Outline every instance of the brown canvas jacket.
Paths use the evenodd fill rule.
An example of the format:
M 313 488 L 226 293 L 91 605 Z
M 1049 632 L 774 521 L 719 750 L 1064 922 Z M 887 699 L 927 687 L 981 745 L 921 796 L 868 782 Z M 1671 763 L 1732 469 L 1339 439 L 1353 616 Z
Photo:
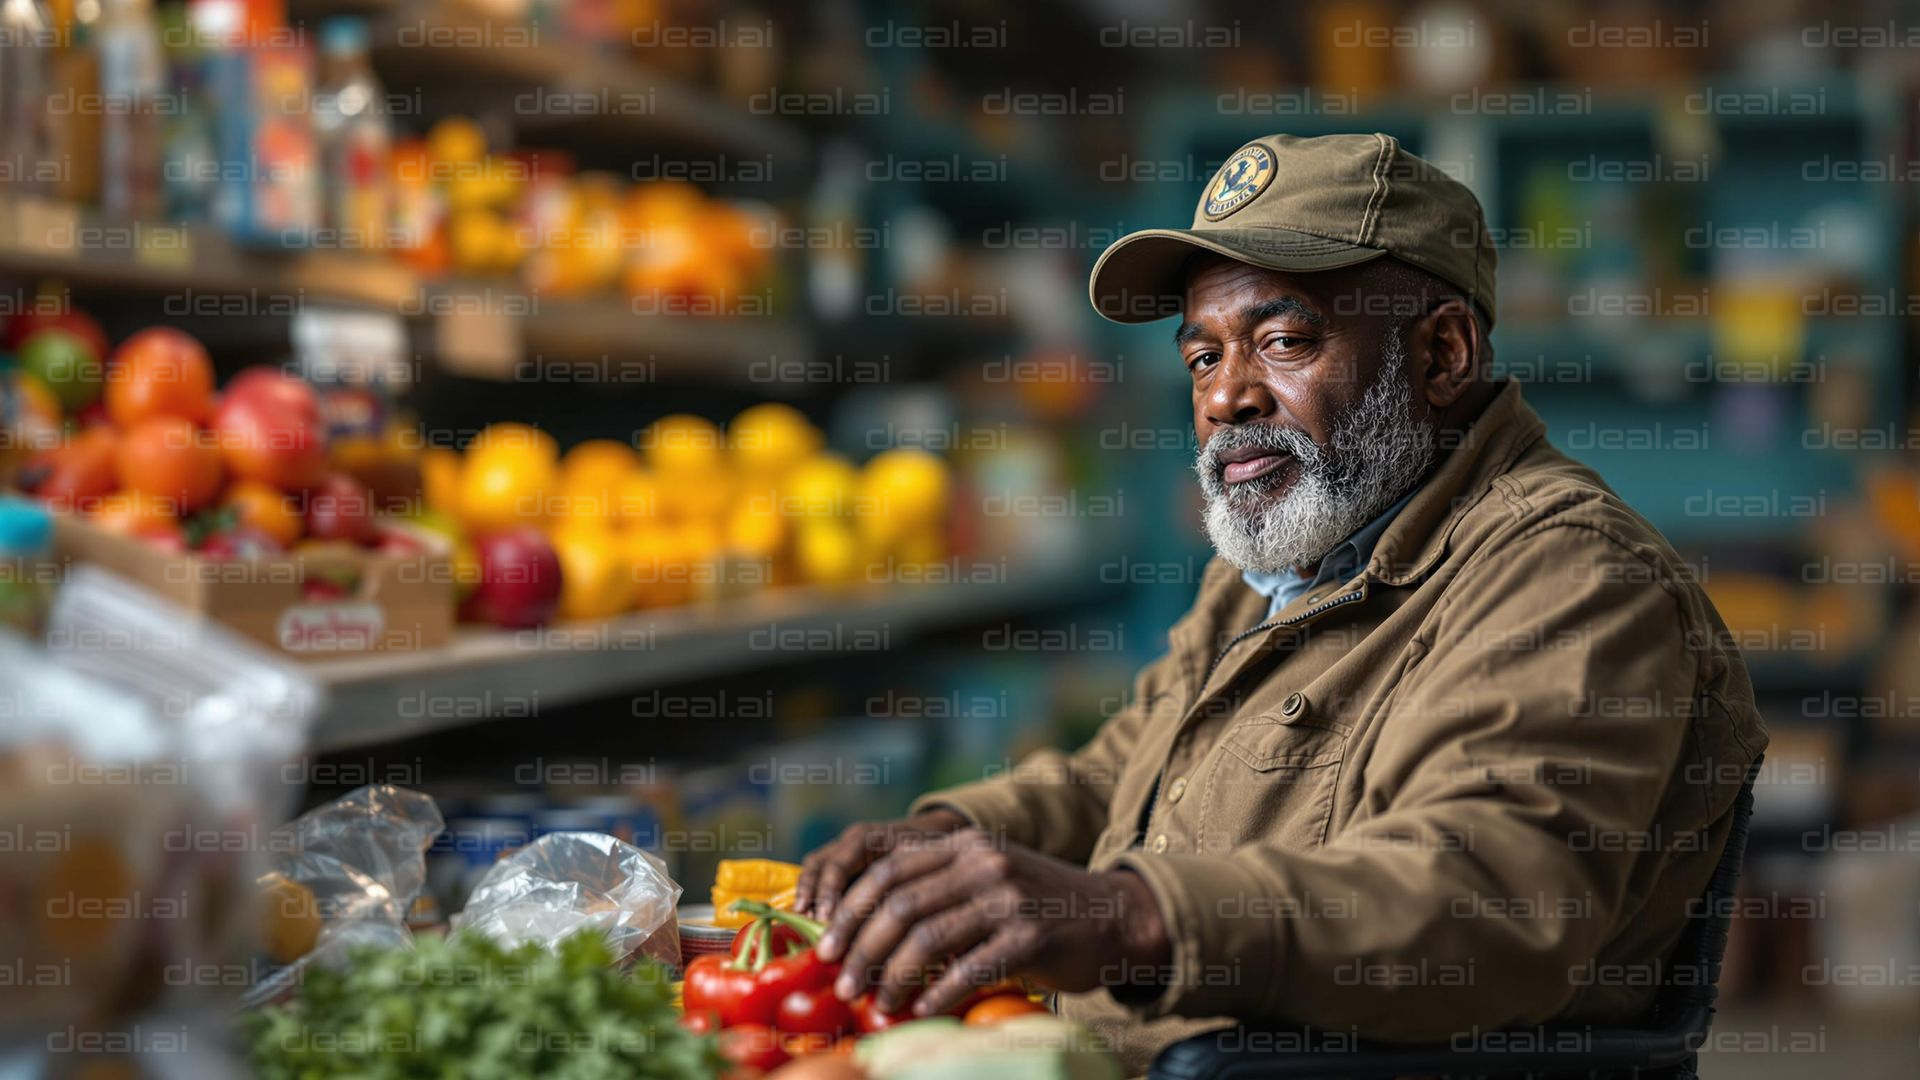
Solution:
M 1112 972 L 1107 985 L 1165 981 L 1165 992 L 1143 1004 L 1123 1004 L 1107 990 L 1063 996 L 1061 1011 L 1111 1039 L 1136 1074 L 1167 1042 L 1236 1020 L 1283 1021 L 1372 1038 L 1436 1040 L 1522 1022 L 1630 1022 L 1649 1005 L 1667 956 L 1704 888 L 1724 841 L 1734 796 L 1767 739 L 1745 668 L 1723 624 L 1680 556 L 1595 474 L 1548 444 L 1544 424 L 1509 383 L 1380 538 L 1369 564 L 1353 580 L 1312 590 L 1267 620 L 1265 599 L 1219 558 L 1210 564 L 1193 607 L 1169 632 L 1169 650 L 1139 673 L 1131 702 L 1076 753 L 1037 752 L 1009 773 L 924 797 L 915 806 L 946 805 L 1012 840 L 1098 869 L 1129 868 L 1145 878 L 1159 902 L 1174 947 L 1170 972 Z

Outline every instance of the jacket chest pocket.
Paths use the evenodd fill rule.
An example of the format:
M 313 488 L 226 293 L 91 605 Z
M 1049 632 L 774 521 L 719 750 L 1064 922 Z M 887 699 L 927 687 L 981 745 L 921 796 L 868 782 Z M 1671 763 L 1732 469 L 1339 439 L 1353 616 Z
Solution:
M 1342 725 L 1315 719 L 1264 715 L 1236 722 L 1224 734 L 1204 783 L 1201 829 L 1225 840 L 1230 849 L 1258 842 L 1299 849 L 1318 847 L 1326 840 L 1348 732 Z

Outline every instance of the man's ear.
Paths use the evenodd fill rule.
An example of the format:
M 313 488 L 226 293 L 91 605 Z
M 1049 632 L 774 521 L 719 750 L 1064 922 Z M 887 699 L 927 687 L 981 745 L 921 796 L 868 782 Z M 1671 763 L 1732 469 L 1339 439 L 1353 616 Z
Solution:
M 1438 301 L 1412 328 L 1414 339 L 1409 344 L 1422 365 L 1418 375 L 1429 403 L 1437 411 L 1448 410 L 1468 394 L 1480 379 L 1485 346 L 1480 324 L 1469 301 L 1455 295 Z

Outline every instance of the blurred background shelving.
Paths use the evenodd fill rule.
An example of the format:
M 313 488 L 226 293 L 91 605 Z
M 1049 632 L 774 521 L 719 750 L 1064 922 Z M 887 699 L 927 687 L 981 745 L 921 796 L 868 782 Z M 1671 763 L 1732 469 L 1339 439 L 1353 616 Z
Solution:
M 602 788 L 619 762 L 642 762 L 685 821 L 767 828 L 771 854 L 795 855 L 851 819 L 897 813 L 919 789 L 998 768 L 1039 744 L 1073 745 L 1119 708 L 1135 668 L 1158 652 L 1207 563 L 1191 472 L 1191 399 L 1163 324 L 1119 328 L 1088 311 L 1084 276 L 1105 245 L 1133 228 L 1185 223 L 1215 166 L 1256 135 L 1382 130 L 1453 172 L 1482 198 L 1502 251 L 1495 365 L 1547 419 L 1552 440 L 1596 469 L 1682 549 L 1746 654 L 1774 736 L 1749 887 L 1755 896 L 1852 904 L 1905 874 L 1913 852 L 1850 852 L 1808 838 L 1903 827 L 1919 813 L 1920 465 L 1914 458 L 1915 61 L 1911 49 L 1817 45 L 1821 27 L 1910 24 L 1912 5 L 1351 0 L 1312 5 L 720 0 L 294 0 L 285 23 L 315 45 L 341 15 L 361 18 L 366 58 L 388 94 L 400 228 L 371 250 L 290 230 L 235 229 L 207 210 L 115 219 L 82 194 L 0 192 L 0 304 L 12 316 L 68 292 L 116 341 L 149 324 L 191 330 L 226 376 L 253 364 L 305 364 L 313 328 L 369 318 L 396 342 L 385 392 L 431 448 L 465 449 L 501 420 L 534 425 L 564 451 L 598 438 L 642 444 L 661 418 L 689 413 L 719 424 L 769 400 L 790 406 L 854 465 L 894 448 L 928 448 L 950 469 L 952 516 L 932 581 L 706 593 L 534 632 L 465 625 L 448 647 L 315 663 L 335 699 L 315 733 L 309 803 L 380 776 L 432 790 L 455 820 L 483 821 L 501 796 L 566 795 L 523 775 L 528 762 L 586 762 Z M 1912 1008 L 1912 989 L 1799 986 L 1801 961 L 1900 948 L 1849 923 L 1781 916 L 1745 922 L 1728 996 L 1762 1008 Z M 769 760 L 885 763 L 886 783 L 767 785 L 744 766 Z M 1718 1075 L 1755 1075 L 1764 1055 L 1711 1054 Z M 1634 48 L 1578 46 L 1606 30 L 1634 32 Z M 675 852 L 694 881 L 710 852 Z M 547 234 L 542 199 L 572 208 Z M 758 648 L 756 633 L 802 646 Z

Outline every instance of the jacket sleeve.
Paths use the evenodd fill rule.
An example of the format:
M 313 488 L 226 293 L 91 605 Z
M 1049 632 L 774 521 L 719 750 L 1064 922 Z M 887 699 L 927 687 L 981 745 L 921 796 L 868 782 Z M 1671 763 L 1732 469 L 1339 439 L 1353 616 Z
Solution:
M 1230 1016 L 1304 1023 L 1389 1039 L 1436 1040 L 1473 1029 L 1548 1020 L 1572 1001 L 1580 966 L 1589 964 L 1627 903 L 1635 863 L 1682 754 L 1700 661 L 1689 645 L 1677 593 L 1649 562 L 1589 528 L 1548 524 L 1500 545 L 1461 575 L 1416 641 L 1426 649 L 1383 706 L 1395 731 L 1390 753 L 1377 744 L 1370 751 L 1360 818 L 1314 850 L 1252 845 L 1223 855 L 1130 853 L 1121 861 L 1149 882 L 1167 923 L 1175 954 L 1164 993 L 1134 1010 L 1141 1015 Z
M 1131 699 L 1123 709 L 1104 723 L 1089 742 L 1071 755 L 1051 748 L 1031 753 L 1010 771 L 979 781 L 924 795 L 913 803 L 913 813 L 941 805 L 957 811 L 975 825 L 1064 860 L 1085 863 L 1108 822 L 1110 804 L 1121 775 L 1156 710 L 1163 714 L 1178 698 L 1170 692 L 1178 673 L 1177 658 L 1170 651 L 1143 668 L 1136 678 Z

